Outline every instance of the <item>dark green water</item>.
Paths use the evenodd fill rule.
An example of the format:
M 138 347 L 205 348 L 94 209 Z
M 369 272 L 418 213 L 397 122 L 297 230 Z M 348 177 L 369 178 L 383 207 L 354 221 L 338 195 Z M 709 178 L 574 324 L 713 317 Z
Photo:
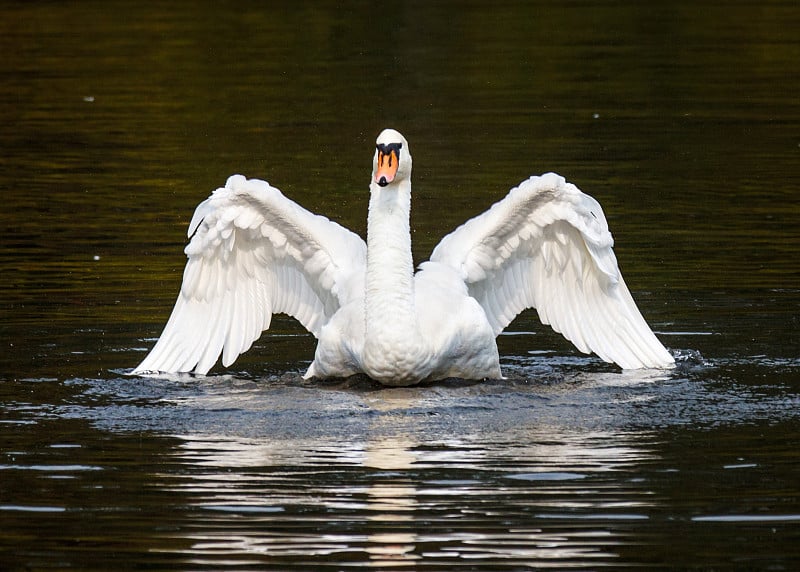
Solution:
M 800 44 L 800 10 L 795 2 L 556 3 L 318 3 L 313 6 L 250 3 L 1 2 L 0 28 L 0 225 L 0 569 L 338 570 L 355 568 L 464 570 L 629 567 L 792 570 L 800 556 Z M 367 384 L 307 383 L 298 377 L 312 358 L 314 341 L 289 319 L 275 319 L 272 330 L 229 370 L 215 369 L 208 378 L 140 379 L 125 376 L 152 345 L 171 309 L 181 276 L 186 225 L 196 204 L 234 172 L 268 180 L 303 205 L 364 233 L 372 141 L 386 125 L 402 130 L 414 148 L 414 256 L 423 261 L 441 236 L 531 174 L 556 170 L 604 204 L 621 267 L 643 313 L 680 362 L 671 372 L 624 372 L 578 353 L 526 313 L 499 339 L 507 381 L 476 384 L 452 382 L 419 388 L 382 390 Z

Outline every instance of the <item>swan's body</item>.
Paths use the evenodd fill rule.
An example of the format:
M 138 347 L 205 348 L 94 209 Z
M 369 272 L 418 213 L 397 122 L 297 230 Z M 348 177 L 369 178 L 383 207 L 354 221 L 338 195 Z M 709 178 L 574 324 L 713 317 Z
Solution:
M 294 315 L 318 340 L 315 358 L 304 377 L 343 377 L 363 373 L 387 385 L 409 385 L 425 380 L 458 377 L 476 379 L 501 377 L 496 337 L 520 311 L 535 306 L 543 323 L 551 325 L 584 352 L 595 354 L 624 368 L 670 367 L 674 360 L 643 320 L 620 274 L 612 248 L 613 243 L 600 204 L 555 174 L 529 178 L 489 209 L 446 236 L 416 274 L 413 269 L 410 234 L 411 158 L 406 140 L 394 130 L 385 130 L 378 138 L 370 190 L 367 242 L 339 225 L 300 207 L 265 182 L 236 175 L 197 208 L 189 228 L 188 260 L 178 301 L 159 341 L 133 373 L 156 371 L 207 373 L 222 352 L 223 365 L 230 365 L 270 324 L 273 312 Z

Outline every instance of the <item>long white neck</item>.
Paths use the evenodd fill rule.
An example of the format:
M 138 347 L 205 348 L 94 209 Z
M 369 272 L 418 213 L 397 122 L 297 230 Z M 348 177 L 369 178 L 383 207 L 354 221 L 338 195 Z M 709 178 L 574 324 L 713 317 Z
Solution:
M 414 275 L 411 249 L 410 216 L 411 189 L 409 179 L 404 179 L 393 185 L 381 187 L 374 183 L 371 186 L 367 233 L 367 259 L 365 305 L 365 356 L 373 367 L 370 376 L 377 378 L 389 378 L 401 375 L 405 368 L 420 357 L 420 336 L 414 304 Z
M 399 327 L 416 327 L 416 319 L 413 309 L 413 264 L 411 250 L 410 221 L 410 182 L 404 179 L 395 186 L 383 187 L 372 184 L 369 208 L 367 234 L 366 309 L 367 338 L 379 334 L 384 330 L 397 331 Z

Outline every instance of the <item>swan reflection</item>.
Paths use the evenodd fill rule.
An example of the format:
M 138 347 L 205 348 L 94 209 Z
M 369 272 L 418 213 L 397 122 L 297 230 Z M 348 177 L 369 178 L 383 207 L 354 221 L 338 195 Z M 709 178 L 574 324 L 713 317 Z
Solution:
M 180 469 L 162 476 L 169 488 L 186 496 L 186 503 L 200 511 L 197 519 L 176 535 L 189 546 L 181 552 L 193 562 L 213 554 L 278 566 L 325 557 L 325 562 L 356 562 L 380 568 L 411 566 L 421 558 L 447 566 L 468 557 L 473 564 L 501 561 L 522 566 L 554 565 L 565 566 L 612 561 L 625 541 L 608 522 L 644 520 L 657 500 L 641 479 L 620 479 L 620 471 L 641 472 L 641 465 L 654 459 L 641 434 L 571 431 L 550 427 L 521 427 L 510 442 L 509 435 L 463 434 L 422 442 L 410 432 L 396 431 L 396 417 L 408 415 L 412 393 L 381 391 L 380 405 L 369 404 L 383 411 L 364 438 L 276 437 L 245 438 L 217 435 L 183 437 L 175 453 Z
M 421 557 L 416 552 L 417 534 L 413 531 L 414 513 L 418 507 L 417 498 L 417 487 L 414 480 L 408 471 L 412 471 L 417 459 L 413 451 L 413 442 L 407 436 L 381 439 L 368 444 L 363 466 L 377 470 L 375 482 L 366 489 L 366 510 L 370 528 L 379 529 L 368 535 L 368 544 L 365 549 L 370 558 L 370 563 L 375 566 L 396 566 L 404 562 L 411 563 Z

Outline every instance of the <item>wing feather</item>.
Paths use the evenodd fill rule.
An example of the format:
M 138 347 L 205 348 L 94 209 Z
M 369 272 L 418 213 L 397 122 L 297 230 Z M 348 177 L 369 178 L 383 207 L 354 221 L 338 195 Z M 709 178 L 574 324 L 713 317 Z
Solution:
M 279 190 L 262 181 L 235 175 L 196 208 L 188 229 L 190 241 L 185 250 L 188 259 L 179 296 L 159 341 L 133 373 L 153 371 L 206 373 L 222 354 L 223 365 L 229 365 L 270 326 L 273 313 L 286 313 L 294 317 L 316 336 L 334 313 L 353 296 L 353 278 L 363 274 L 366 261 L 366 245 L 360 237 L 324 217 L 312 214 L 284 196 Z
M 443 239 L 433 252 L 430 261 L 443 263 L 455 268 L 463 278 L 471 295 L 481 304 L 494 331 L 497 335 L 525 308 L 536 308 L 541 321 L 561 333 L 584 353 L 594 352 L 605 361 L 615 362 L 624 368 L 667 367 L 674 363 L 672 356 L 657 339 L 641 315 L 620 273 L 613 249 L 613 240 L 600 204 L 560 176 L 550 173 L 523 182 L 486 212 L 470 220 Z

